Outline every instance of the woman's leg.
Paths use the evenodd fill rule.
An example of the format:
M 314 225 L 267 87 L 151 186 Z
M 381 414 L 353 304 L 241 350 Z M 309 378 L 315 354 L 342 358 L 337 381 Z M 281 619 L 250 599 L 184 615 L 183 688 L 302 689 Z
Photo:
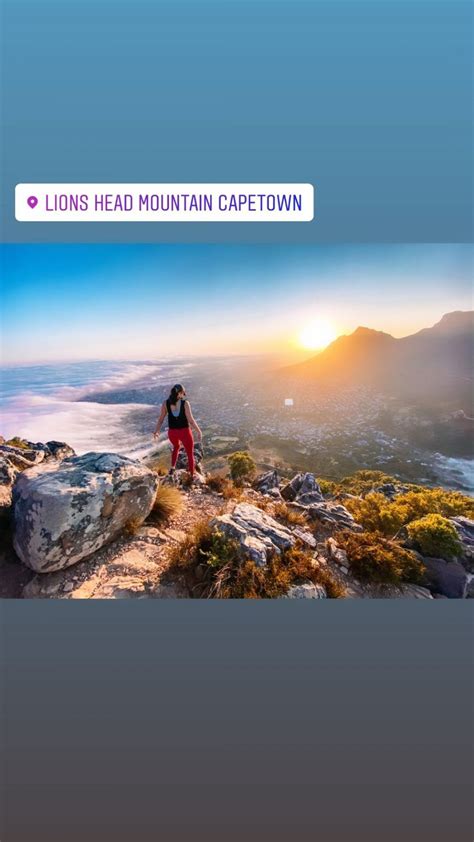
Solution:
M 174 468 L 176 464 L 180 447 L 180 430 L 174 429 L 168 429 L 168 436 L 169 440 L 173 446 L 173 449 L 171 459 L 171 467 Z
M 188 464 L 188 468 L 192 477 L 194 474 L 195 469 L 194 450 L 194 441 L 192 432 L 190 428 L 185 428 L 180 430 L 181 436 L 181 441 L 185 448 L 187 456 Z

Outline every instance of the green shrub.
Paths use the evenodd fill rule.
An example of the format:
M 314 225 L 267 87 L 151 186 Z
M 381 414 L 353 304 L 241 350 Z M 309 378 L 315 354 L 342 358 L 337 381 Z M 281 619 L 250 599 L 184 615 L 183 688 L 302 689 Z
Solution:
M 370 531 L 378 531 L 387 536 L 394 536 L 402 526 L 406 525 L 429 514 L 437 514 L 447 517 L 462 515 L 473 518 L 474 514 L 474 501 L 458 492 L 436 488 L 432 489 L 415 486 L 410 491 L 399 495 L 391 501 L 382 494 L 374 492 L 368 493 L 366 498 L 348 499 L 343 502 L 357 522 Z
M 338 544 L 346 551 L 351 571 L 355 577 L 363 581 L 398 584 L 405 582 L 417 583 L 422 581 L 424 566 L 413 552 L 404 548 L 397 542 L 383 537 L 380 533 L 374 532 L 354 533 L 345 531 L 337 536 Z
M 433 513 L 411 522 L 408 526 L 408 533 L 416 548 L 425 556 L 437 557 L 450 560 L 459 555 L 461 551 L 461 545 L 455 527 L 450 521 L 438 514 Z
M 228 461 L 230 469 L 230 474 L 233 481 L 237 483 L 242 483 L 245 479 L 250 479 L 255 475 L 256 469 L 256 464 L 248 452 L 244 451 L 236 451 L 228 457 Z
M 380 471 L 376 470 L 359 470 L 350 476 L 342 479 L 338 485 L 339 492 L 343 492 L 356 495 L 363 495 L 372 490 L 376 487 L 388 483 L 396 483 L 400 481 Z
M 330 480 L 318 478 L 318 483 L 320 488 L 323 495 L 328 496 L 333 496 L 340 492 L 340 486 L 335 482 Z

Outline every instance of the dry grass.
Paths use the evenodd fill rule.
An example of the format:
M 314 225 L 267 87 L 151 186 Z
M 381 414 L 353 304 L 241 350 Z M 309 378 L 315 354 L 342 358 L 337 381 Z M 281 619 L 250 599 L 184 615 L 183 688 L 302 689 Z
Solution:
M 148 517 L 147 521 L 157 525 L 164 524 L 173 517 L 179 514 L 183 505 L 183 497 L 181 493 L 176 487 L 168 485 L 160 485 L 157 490 L 154 505 L 152 511 Z
M 306 526 L 308 522 L 307 516 L 302 512 L 296 511 L 290 508 L 286 503 L 278 502 L 274 508 L 274 516 L 288 526 Z
M 264 567 L 258 567 L 251 559 L 243 559 L 237 542 L 228 538 L 212 528 L 208 522 L 202 522 L 173 550 L 170 567 L 183 574 L 191 594 L 199 598 L 236 598 L 253 599 L 276 598 L 283 596 L 291 585 L 304 582 L 324 585 L 329 598 L 339 598 L 345 596 L 345 590 L 329 571 L 314 563 L 312 554 L 300 545 L 280 554 L 275 553 Z
M 17 436 L 6 441 L 5 444 L 8 446 L 14 447 L 18 449 L 23 449 L 27 450 L 30 449 L 30 445 L 23 439 Z
M 236 500 L 242 499 L 243 493 L 242 489 L 236 486 L 230 478 L 218 475 L 214 475 L 207 478 L 206 484 L 209 489 L 223 496 L 227 500 L 231 499 Z
M 138 530 L 143 524 L 143 518 L 137 517 L 131 517 L 127 522 L 124 528 L 124 532 L 129 535 L 132 536 L 136 534 Z

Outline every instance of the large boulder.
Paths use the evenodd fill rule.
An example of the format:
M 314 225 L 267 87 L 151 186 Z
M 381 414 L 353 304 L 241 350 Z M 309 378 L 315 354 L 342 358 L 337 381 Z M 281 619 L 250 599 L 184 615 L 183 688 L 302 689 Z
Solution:
M 297 502 L 303 505 L 308 505 L 322 501 L 324 499 L 319 485 L 313 473 L 305 472 L 307 473 L 299 473 L 288 483 L 282 488 L 281 493 L 284 500 L 291 502 Z
M 459 561 L 469 572 L 474 573 L 474 520 L 468 518 L 463 516 L 449 518 L 456 530 L 462 549 Z
M 424 557 L 423 560 L 426 570 L 424 574 L 425 583 L 432 593 L 439 594 L 448 598 L 462 598 L 466 597 L 468 587 L 469 577 L 463 566 L 457 561 L 448 562 L 443 559 Z
M 146 518 L 152 509 L 158 484 L 158 476 L 138 462 L 116 454 L 91 452 L 79 457 L 66 458 L 58 467 L 54 462 L 42 464 L 18 475 L 13 490 L 13 541 L 15 550 L 22 561 L 37 572 L 47 573 L 68 567 L 89 556 L 118 535 L 124 527 L 131 523 L 136 526 Z
M 247 503 L 238 503 L 232 513 L 224 514 L 211 520 L 211 525 L 223 534 L 237 541 L 239 545 L 243 556 L 251 559 L 259 566 L 265 566 L 271 555 L 289 549 L 295 545 L 297 539 L 289 529 L 279 523 L 269 515 L 257 507 Z

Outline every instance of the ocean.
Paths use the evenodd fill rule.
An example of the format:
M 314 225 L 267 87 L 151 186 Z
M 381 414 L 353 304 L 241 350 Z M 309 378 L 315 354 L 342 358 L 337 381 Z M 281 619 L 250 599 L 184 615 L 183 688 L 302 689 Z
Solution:
M 105 398 L 107 393 L 131 387 L 135 389 L 154 387 L 164 384 L 177 375 L 177 366 L 168 362 L 88 361 L 75 363 L 12 366 L 0 368 L 0 398 L 1 416 L 0 433 L 6 438 L 17 436 L 33 441 L 59 440 L 67 442 L 79 454 L 91 451 L 111 451 L 137 458 L 147 455 L 156 445 L 152 438 L 155 414 L 159 413 L 159 407 L 142 403 L 101 403 L 99 397 Z M 143 420 L 144 416 L 149 419 L 149 430 Z

